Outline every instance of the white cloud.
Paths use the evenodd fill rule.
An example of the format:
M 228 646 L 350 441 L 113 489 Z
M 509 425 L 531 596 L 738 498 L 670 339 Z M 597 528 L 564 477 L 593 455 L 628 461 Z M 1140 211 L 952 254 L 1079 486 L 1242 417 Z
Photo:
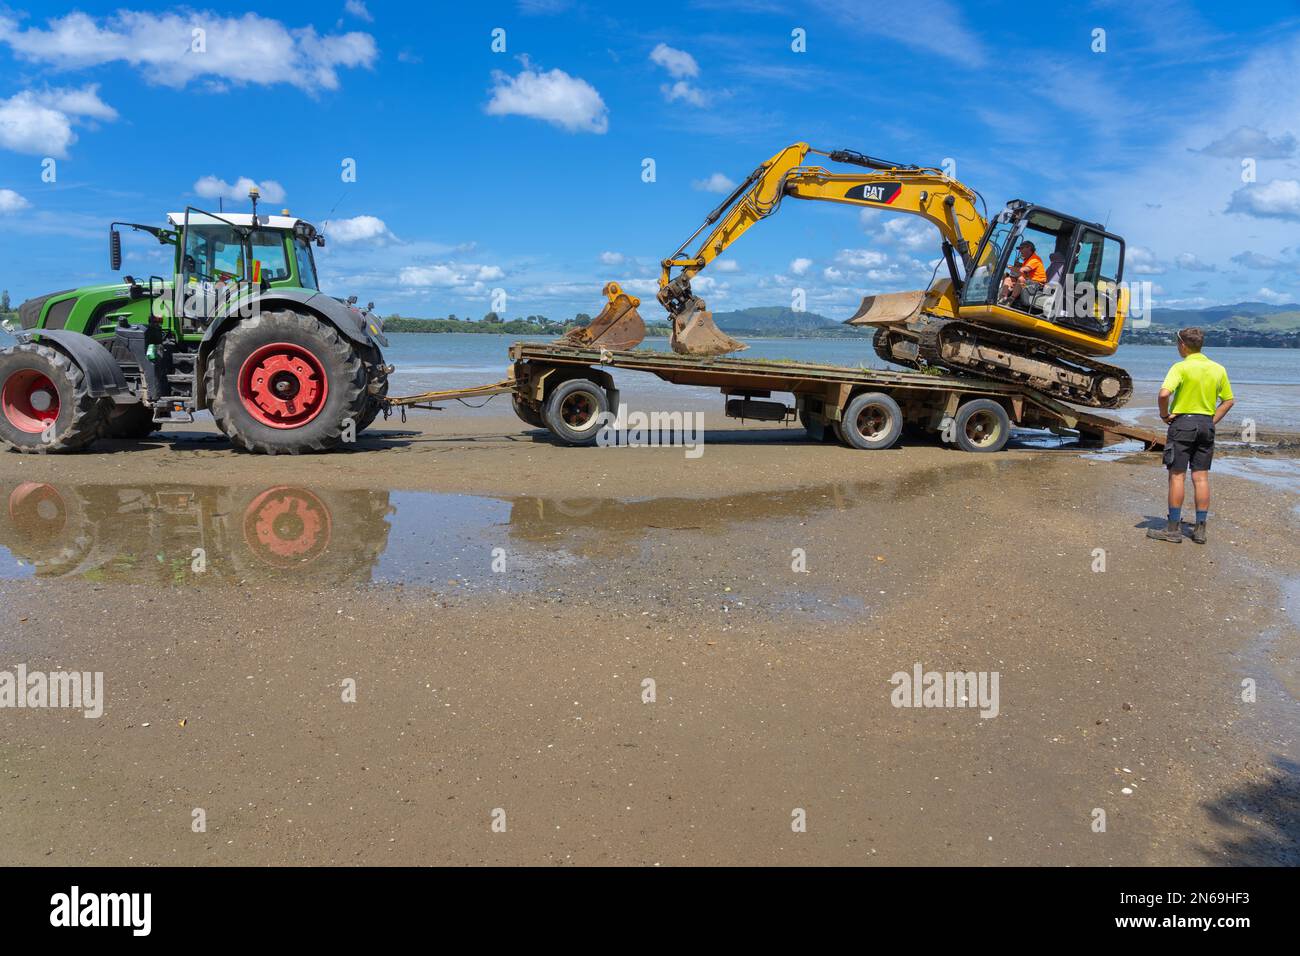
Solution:
M 525 64 L 524 69 L 514 77 L 500 71 L 493 71 L 492 97 L 484 110 L 491 115 L 518 115 L 543 120 L 572 132 L 606 133 L 608 126 L 608 110 L 598 91 L 587 82 L 557 69 L 544 73 Z
M 0 189 L 0 214 L 11 214 L 30 207 L 29 201 L 15 191 L 8 189 Z
M 272 179 L 258 182 L 249 177 L 240 177 L 232 184 L 210 174 L 196 181 L 193 187 L 194 191 L 198 196 L 209 199 L 221 198 L 237 202 L 247 201 L 250 189 L 256 186 L 260 193 L 260 201 L 274 205 L 284 202 L 286 193 L 282 185 Z
M 1131 245 L 1126 247 L 1126 253 L 1124 266 L 1126 271 L 1141 275 L 1162 275 L 1166 270 L 1166 266 L 1158 260 L 1154 252 L 1148 248 L 1141 246 Z
M 823 269 L 823 277 L 829 281 L 834 282 L 841 281 L 844 277 L 844 272 L 829 266 Z
M 367 22 L 373 22 L 373 17 L 368 10 L 363 0 L 346 0 L 345 7 L 345 11 L 356 18 L 361 19 Z
M 837 261 L 850 268 L 857 269 L 874 269 L 884 265 L 888 258 L 885 254 L 875 250 L 867 249 L 843 249 L 837 256 Z
M 1289 158 L 1295 154 L 1297 145 L 1295 136 L 1285 131 L 1276 137 L 1269 136 L 1264 130 L 1249 126 L 1240 126 L 1199 150 L 1199 152 L 1212 156 L 1234 159 L 1244 158 L 1265 159 L 1282 159 Z
M 650 55 L 651 61 L 664 68 L 676 82 L 661 86 L 661 91 L 669 102 L 680 100 L 701 108 L 708 104 L 704 91 L 687 80 L 697 78 L 700 72 L 698 64 L 692 55 L 685 51 L 673 48 L 661 42 L 652 51 Z
M 700 74 L 698 64 L 692 55 L 685 51 L 670 47 L 663 43 L 659 43 L 652 51 L 650 55 L 651 61 L 664 68 L 673 78 L 696 77 Z
M 678 81 L 670 85 L 665 85 L 660 88 L 668 102 L 681 100 L 701 108 L 707 106 L 707 100 L 701 90 L 685 81 Z
M 1174 260 L 1179 269 L 1190 271 L 1205 272 L 1212 272 L 1217 271 L 1216 266 L 1210 263 L 1204 261 L 1194 254 L 1189 252 L 1184 252 L 1176 255 Z
M 740 271 L 740 265 L 736 260 L 728 258 L 714 260 L 710 267 L 719 273 L 736 273 Z
M 789 265 L 789 270 L 792 274 L 801 276 L 806 274 L 814 262 L 809 258 L 799 257 L 791 261 Z
M 735 189 L 737 184 L 721 172 L 715 172 L 705 180 L 696 180 L 692 182 L 693 188 L 697 190 L 716 193 L 728 193 Z
M 600 254 L 599 258 L 602 264 L 610 266 L 620 265 L 624 262 L 626 257 L 621 253 L 610 251 L 605 251 Z
M 1300 181 L 1291 179 L 1276 179 L 1263 184 L 1249 184 L 1234 191 L 1226 211 L 1265 218 L 1300 219 Z
M 1295 294 L 1290 294 L 1278 292 L 1267 287 L 1262 287 L 1255 293 L 1254 298 L 1272 304 L 1281 304 L 1295 302 L 1300 297 Z
M 1269 270 L 1281 268 L 1285 265 L 1284 261 L 1248 250 L 1231 257 L 1231 261 L 1248 269 Z
M 48 88 L 22 91 L 7 99 L 0 99 L 0 147 L 24 154 L 66 158 L 70 146 L 78 140 L 73 125 L 87 121 L 110 121 L 117 118 L 118 112 L 99 98 L 97 85 L 88 85 L 80 88 Z
M 100 20 L 79 11 L 48 21 L 47 26 L 22 29 L 16 19 L 0 15 L 0 41 L 10 46 L 17 58 L 61 70 L 79 69 L 120 61 L 139 69 L 152 83 L 179 88 L 202 76 L 237 84 L 288 84 L 310 92 L 339 87 L 338 71 L 342 68 L 371 67 L 378 53 L 373 36 L 359 32 L 319 35 L 313 27 L 289 28 L 282 23 L 250 12 L 238 17 L 223 17 L 212 12 L 190 11 L 159 13 L 123 10 Z M 202 50 L 194 49 L 201 36 Z
M 483 288 L 482 283 L 504 278 L 505 273 L 500 267 L 493 265 L 439 263 L 425 266 L 405 266 L 398 272 L 399 285 L 418 288 L 438 287 L 455 289 L 462 292 L 477 292 Z
M 321 229 L 333 243 L 342 244 L 388 240 L 394 238 L 384 221 L 374 216 L 362 215 L 351 218 L 325 221 L 321 225 Z

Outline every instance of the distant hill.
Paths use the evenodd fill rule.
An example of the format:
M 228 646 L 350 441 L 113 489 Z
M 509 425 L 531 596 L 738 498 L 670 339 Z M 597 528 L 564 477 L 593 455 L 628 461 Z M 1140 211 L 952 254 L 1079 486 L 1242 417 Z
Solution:
M 769 306 L 714 313 L 713 318 L 718 327 L 730 333 L 789 335 L 825 329 L 842 325 L 838 321 L 810 311 L 798 312 L 786 307 Z
M 1300 303 L 1274 305 L 1260 302 L 1243 302 L 1232 305 L 1213 306 L 1201 309 L 1183 309 L 1153 308 L 1151 316 L 1153 326 L 1173 328 L 1199 326 L 1209 329 L 1239 329 L 1253 331 L 1292 331 L 1300 329 Z

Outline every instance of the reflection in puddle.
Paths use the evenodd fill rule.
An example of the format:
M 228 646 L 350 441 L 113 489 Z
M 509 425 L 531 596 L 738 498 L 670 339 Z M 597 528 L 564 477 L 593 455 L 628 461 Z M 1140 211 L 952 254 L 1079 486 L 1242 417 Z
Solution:
M 943 493 L 949 480 L 977 475 L 992 478 L 1011 462 L 979 460 L 946 469 L 876 481 L 843 482 L 789 491 L 734 494 L 706 498 L 512 498 L 380 490 L 332 490 L 284 485 L 255 489 L 189 485 L 70 485 L 30 482 L 0 489 L 0 578 L 75 579 L 107 584 L 146 584 L 197 587 L 273 584 L 319 587 L 400 584 L 474 593 L 540 591 L 587 600 L 623 587 L 658 594 L 669 604 L 766 609 L 822 619 L 861 619 L 871 615 L 875 601 L 864 601 L 853 573 L 819 578 L 822 590 L 760 582 L 751 568 L 785 568 L 789 551 L 778 554 L 767 544 L 783 522 L 799 528 L 821 515 Z M 687 560 L 694 571 L 686 584 L 664 580 L 674 560 Z M 729 532 L 756 526 L 765 532 L 722 539 Z

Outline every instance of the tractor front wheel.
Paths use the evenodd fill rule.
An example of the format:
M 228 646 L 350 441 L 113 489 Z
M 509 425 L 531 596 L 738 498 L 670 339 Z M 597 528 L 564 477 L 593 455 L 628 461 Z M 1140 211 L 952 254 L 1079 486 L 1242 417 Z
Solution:
M 47 346 L 24 342 L 0 353 L 0 445 L 20 452 L 40 454 L 76 451 L 85 448 L 100 435 L 104 420 L 103 403 L 89 394 L 83 371 L 64 354 Z
M 225 335 L 205 370 L 205 387 L 217 425 L 235 446 L 266 455 L 330 451 L 367 424 L 368 403 L 366 371 L 358 351 L 333 328 L 310 315 L 286 311 L 265 313 L 246 320 Z

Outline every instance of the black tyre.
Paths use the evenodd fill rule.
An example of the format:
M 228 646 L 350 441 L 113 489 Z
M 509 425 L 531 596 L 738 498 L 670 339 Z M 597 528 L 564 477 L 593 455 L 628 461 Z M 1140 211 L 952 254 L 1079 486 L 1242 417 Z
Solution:
M 205 371 L 205 390 L 217 425 L 232 443 L 247 450 L 267 454 L 295 454 L 326 451 L 341 445 L 350 422 L 358 433 L 378 413 L 369 403 L 366 372 L 359 352 L 332 327 L 309 315 L 286 311 L 265 313 L 243 321 L 223 337 Z
M 572 379 L 558 384 L 545 400 L 543 411 L 546 427 L 560 440 L 571 445 L 588 445 L 595 442 L 602 420 L 602 413 L 608 411 L 608 400 L 605 388 L 587 379 Z
M 84 449 L 100 436 L 104 422 L 104 402 L 90 396 L 83 371 L 64 354 L 47 346 L 24 342 L 0 353 L 0 445 L 19 452 L 39 454 L 69 452 Z
M 547 426 L 539 406 L 524 399 L 516 393 L 512 395 L 512 406 L 515 413 L 524 423 L 537 428 L 546 428 Z
M 153 410 L 142 404 L 121 407 L 120 413 L 108 415 L 105 425 L 105 437 L 123 440 L 141 440 L 160 430 L 162 426 L 153 421 Z
M 954 432 L 956 443 L 964 452 L 995 452 L 1001 450 L 1009 439 L 1011 431 L 1010 418 L 1001 404 L 989 399 L 974 399 L 960 406 L 954 421 Z
M 900 407 L 889 395 L 882 393 L 863 393 L 852 398 L 844 409 L 838 428 L 842 440 L 850 447 L 865 450 L 880 450 L 889 448 L 897 441 L 902 431 L 903 417 Z
M 835 443 L 839 441 L 838 431 L 832 423 L 820 424 L 814 421 L 814 410 L 818 415 L 824 410 L 820 400 L 805 399 L 803 406 L 799 409 L 799 420 L 811 440 Z M 810 409 L 809 405 L 815 401 L 816 409 Z
M 384 400 L 389 392 L 389 381 L 385 375 L 377 393 L 372 394 L 367 391 L 365 407 L 356 428 L 358 435 L 371 426 L 383 410 Z M 374 366 L 381 366 L 383 362 L 382 354 L 376 349 L 370 349 L 364 361 Z

